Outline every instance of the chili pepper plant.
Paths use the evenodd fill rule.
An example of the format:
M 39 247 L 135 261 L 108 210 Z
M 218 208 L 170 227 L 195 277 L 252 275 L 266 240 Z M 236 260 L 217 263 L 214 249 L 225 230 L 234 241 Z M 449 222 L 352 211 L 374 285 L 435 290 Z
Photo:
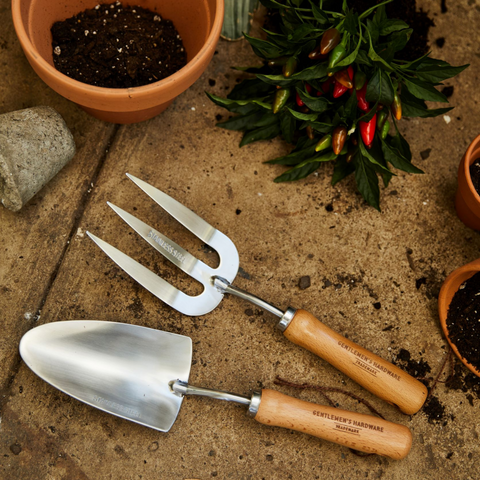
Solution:
M 428 53 L 415 60 L 400 60 L 395 57 L 406 45 L 413 31 L 403 20 L 386 18 L 385 5 L 392 0 L 385 1 L 360 13 L 350 9 L 347 2 L 328 2 L 332 7 L 327 11 L 327 0 L 260 0 L 267 8 L 279 10 L 282 19 L 279 33 L 265 30 L 266 40 L 245 35 L 256 55 L 263 60 L 263 66 L 239 69 L 254 75 L 240 83 L 224 98 L 206 93 L 212 101 L 237 115 L 216 125 L 227 129 L 245 131 L 240 146 L 281 135 L 285 141 L 296 146 L 290 153 L 267 162 L 290 167 L 274 182 L 299 180 L 313 173 L 324 162 L 335 161 L 332 185 L 353 173 L 359 190 L 366 201 L 380 211 L 379 175 L 387 187 L 394 173 L 391 167 L 411 173 L 424 173 L 412 164 L 411 149 L 399 130 L 402 117 L 434 117 L 448 112 L 453 107 L 429 108 L 425 102 L 449 102 L 437 88 L 441 82 L 458 74 L 469 65 L 454 67 L 444 61 L 431 58 Z

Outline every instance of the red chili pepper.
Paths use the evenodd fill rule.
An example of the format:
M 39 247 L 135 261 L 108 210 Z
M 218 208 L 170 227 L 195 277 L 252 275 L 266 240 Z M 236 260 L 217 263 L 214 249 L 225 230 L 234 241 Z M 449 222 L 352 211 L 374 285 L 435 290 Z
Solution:
M 306 83 L 305 82 L 305 87 L 308 93 L 310 94 L 312 91 L 312 86 L 310 84 Z
M 361 135 L 363 142 L 367 148 L 371 146 L 374 138 L 376 125 L 376 113 L 370 121 L 366 122 L 362 121 L 359 122 L 360 130 Z
M 296 104 L 300 107 L 304 106 L 305 105 L 300 96 L 298 92 L 296 94 Z
M 353 81 L 354 77 L 354 71 L 352 66 L 350 64 L 347 68 L 347 71 L 351 81 Z
M 363 111 L 367 112 L 370 108 L 369 103 L 365 98 L 367 89 L 367 82 L 365 82 L 363 86 L 360 90 L 356 90 L 357 102 L 358 107 Z
M 331 84 L 335 81 L 334 80 L 332 77 L 330 77 L 324 82 L 323 82 L 321 86 L 321 90 L 318 90 L 317 92 L 317 96 L 320 96 L 325 93 L 328 93 L 330 89 Z
M 340 70 L 342 71 L 337 71 L 334 75 L 335 81 L 341 84 L 347 88 L 348 89 L 349 89 L 353 87 L 353 83 L 348 74 L 347 70 Z
M 333 94 L 333 98 L 338 98 L 344 94 L 348 89 L 348 88 L 337 81 L 335 81 L 334 86 Z

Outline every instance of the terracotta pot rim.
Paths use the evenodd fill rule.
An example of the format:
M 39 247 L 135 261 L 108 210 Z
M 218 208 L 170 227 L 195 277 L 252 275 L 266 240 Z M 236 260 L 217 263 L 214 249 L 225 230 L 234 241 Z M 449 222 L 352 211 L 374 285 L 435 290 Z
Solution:
M 468 186 L 474 197 L 476 201 L 480 204 L 480 195 L 476 190 L 473 184 L 470 173 L 470 169 L 471 163 L 469 160 L 475 154 L 473 153 L 479 152 L 477 158 L 480 158 L 480 133 L 470 144 L 465 154 L 465 161 L 463 167 L 466 180 Z
M 480 371 L 463 358 L 456 346 L 451 340 L 449 336 L 446 321 L 447 319 L 448 309 L 452 299 L 461 284 L 476 273 L 480 271 L 480 259 L 477 259 L 454 270 L 444 281 L 441 288 L 438 299 L 438 308 L 440 323 L 444 334 L 449 344 L 456 355 L 471 372 L 480 377 Z
M 172 75 L 157 82 L 144 86 L 128 88 L 110 88 L 94 86 L 75 80 L 60 72 L 43 58 L 34 47 L 24 27 L 20 5 L 22 0 L 12 0 L 12 14 L 15 31 L 24 51 L 34 57 L 38 67 L 51 77 L 56 77 L 65 87 L 81 96 L 88 94 L 90 98 L 101 99 L 107 96 L 112 99 L 123 99 L 133 95 L 138 99 L 142 99 L 158 93 L 177 83 L 186 81 L 197 70 L 202 69 L 202 64 L 199 60 L 206 55 L 217 42 L 222 28 L 224 13 L 224 0 L 215 0 L 216 10 L 211 30 L 204 44 L 198 53 L 183 67 Z M 83 103 L 75 99 L 76 103 Z

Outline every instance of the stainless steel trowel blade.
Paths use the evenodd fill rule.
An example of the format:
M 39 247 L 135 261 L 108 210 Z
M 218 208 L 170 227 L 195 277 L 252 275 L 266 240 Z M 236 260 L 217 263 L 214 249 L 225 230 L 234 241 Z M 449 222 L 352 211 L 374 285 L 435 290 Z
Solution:
M 173 393 L 168 382 L 179 379 L 188 382 L 192 356 L 192 343 L 189 337 L 133 325 L 102 321 L 62 321 L 43 325 L 35 328 L 25 334 L 20 343 L 20 354 L 31 370 L 44 380 L 60 390 L 81 401 L 109 413 L 164 432 L 170 429 L 177 416 L 184 398 Z

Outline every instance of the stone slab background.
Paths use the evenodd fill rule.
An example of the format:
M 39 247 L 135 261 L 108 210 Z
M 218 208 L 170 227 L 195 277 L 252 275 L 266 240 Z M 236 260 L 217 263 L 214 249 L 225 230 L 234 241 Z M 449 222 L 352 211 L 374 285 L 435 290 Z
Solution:
M 216 257 L 168 217 L 127 179 L 126 172 L 139 176 L 183 202 L 232 239 L 239 250 L 242 270 L 234 283 L 285 309 L 289 305 L 310 310 L 329 326 L 389 360 L 395 360 L 401 348 L 410 351 L 413 360 L 428 362 L 433 377 L 439 372 L 448 350 L 439 325 L 436 300 L 442 281 L 454 269 L 479 257 L 480 237 L 460 223 L 453 208 L 458 163 L 467 146 L 479 132 L 478 54 L 480 11 L 478 2 L 446 2 L 446 13 L 440 1 L 424 0 L 417 2 L 436 21 L 430 35 L 433 56 L 457 64 L 471 63 L 471 67 L 445 85 L 454 86 L 449 124 L 444 118 L 402 121 L 402 131 L 410 143 L 415 163 L 428 173 L 419 177 L 400 173 L 381 194 L 381 214 L 365 204 L 349 180 L 331 188 L 329 164 L 302 182 L 276 185 L 272 180 L 283 168 L 262 163 L 288 150 L 280 139 L 238 148 L 240 134 L 215 128 L 215 117 L 227 113 L 209 102 L 203 91 L 225 94 L 236 84 L 237 73 L 230 66 L 251 64 L 254 58 L 245 42 L 219 42 L 218 53 L 202 77 L 161 116 L 139 125 L 116 126 L 97 121 L 52 91 L 38 79 L 24 57 L 13 30 L 9 1 L 0 0 L 0 113 L 38 105 L 51 105 L 64 117 L 76 140 L 77 156 L 17 215 L 0 208 L 0 479 L 227 479 L 478 478 L 479 392 L 464 382 L 468 371 L 457 365 L 460 389 L 438 384 L 432 396 L 445 411 L 438 421 L 424 410 L 409 418 L 367 392 L 321 360 L 286 341 L 275 327 L 275 319 L 236 298 L 228 297 L 208 316 L 188 318 L 170 309 L 139 286 L 111 262 L 84 234 L 89 229 L 185 290 L 194 294 L 196 286 L 152 251 L 105 205 L 108 200 L 132 212 L 205 260 L 214 263 Z M 366 399 L 390 421 L 408 425 L 414 436 L 411 454 L 403 461 L 356 456 L 347 449 L 295 432 L 262 426 L 247 417 L 241 407 L 206 399 L 186 398 L 174 428 L 167 435 L 127 422 L 79 403 L 38 379 L 21 361 L 17 348 L 22 334 L 40 323 L 74 319 L 96 319 L 127 322 L 191 336 L 195 345 L 191 382 L 246 394 L 261 385 L 322 404 L 325 400 L 313 391 L 300 392 L 273 384 L 277 375 L 292 381 L 344 388 Z M 341 407 L 366 412 L 362 405 L 341 395 L 330 394 Z M 299 278 L 310 275 L 311 287 L 299 289 Z M 442 49 L 434 42 L 440 36 L 446 40 Z

